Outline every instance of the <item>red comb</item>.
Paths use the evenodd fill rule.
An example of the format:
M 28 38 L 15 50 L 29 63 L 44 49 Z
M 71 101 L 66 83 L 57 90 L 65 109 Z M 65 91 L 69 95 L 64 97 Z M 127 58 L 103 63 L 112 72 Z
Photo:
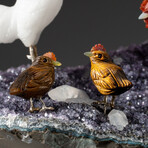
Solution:
M 142 4 L 141 4 L 140 8 L 142 11 L 143 12 L 148 12 L 148 0 L 143 0 Z
M 100 50 L 106 52 L 106 50 L 103 45 L 99 44 L 96 44 L 93 48 L 92 46 L 91 52 L 95 51 L 99 51 Z
M 45 53 L 43 56 L 49 57 L 51 59 L 55 61 L 56 61 L 56 58 L 54 53 L 52 52 L 47 52 L 49 53 Z

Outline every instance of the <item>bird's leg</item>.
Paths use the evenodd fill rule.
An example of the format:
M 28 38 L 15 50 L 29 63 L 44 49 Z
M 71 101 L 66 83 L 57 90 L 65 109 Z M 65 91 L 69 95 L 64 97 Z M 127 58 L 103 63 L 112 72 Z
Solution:
M 104 114 L 106 114 L 106 110 L 108 109 L 106 109 L 108 104 L 107 103 L 107 96 L 104 96 Z
M 40 108 L 40 113 L 41 111 L 50 110 L 54 110 L 54 108 L 52 107 L 46 107 L 46 106 L 43 100 L 42 99 L 41 97 L 40 100 L 41 101 L 43 105 L 41 109 Z
M 37 47 L 35 46 L 31 46 L 30 45 L 29 50 L 30 55 L 27 55 L 27 58 L 31 60 L 33 63 L 38 55 L 37 54 Z
M 115 104 L 114 106 L 115 102 L 114 102 L 116 97 L 114 95 L 112 96 L 111 105 L 110 103 L 111 108 L 114 108 Z
M 106 105 L 104 104 L 109 105 L 107 102 L 108 98 L 107 100 L 107 96 L 104 96 L 104 100 L 102 101 L 97 101 L 97 104 Z
M 29 111 L 31 112 L 38 111 L 41 109 L 37 108 L 34 107 L 32 98 L 30 98 L 30 107 Z
M 93 102 L 92 105 L 93 106 L 100 105 L 104 105 L 104 114 L 106 114 L 107 106 L 111 105 L 109 103 L 108 105 L 107 99 L 108 101 L 107 96 L 104 96 L 104 100 L 102 101 Z

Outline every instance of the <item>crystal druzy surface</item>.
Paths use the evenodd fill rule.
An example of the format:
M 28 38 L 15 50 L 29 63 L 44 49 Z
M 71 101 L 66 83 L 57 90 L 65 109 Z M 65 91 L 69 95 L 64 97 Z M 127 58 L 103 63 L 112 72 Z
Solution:
M 20 131 L 26 131 L 30 132 L 33 130 L 39 131 L 43 131 L 47 128 L 58 133 L 64 133 L 76 137 L 88 137 L 95 140 L 112 140 L 120 143 L 124 143 L 140 145 L 148 145 L 148 41 L 140 45 L 132 45 L 128 47 L 122 47 L 117 50 L 110 53 L 111 56 L 117 64 L 121 65 L 128 78 L 134 85 L 130 90 L 121 95 L 116 97 L 115 104 L 115 109 L 122 111 L 126 114 L 129 124 L 125 127 L 123 131 L 117 130 L 115 126 L 110 125 L 107 115 L 104 115 L 103 110 L 99 109 L 98 110 L 91 106 L 84 104 L 69 103 L 59 102 L 52 101 L 46 94 L 43 99 L 47 106 L 53 106 L 55 109 L 55 111 L 50 111 L 31 113 L 28 112 L 30 106 L 29 101 L 19 97 L 9 95 L 9 87 L 11 83 L 15 80 L 19 73 L 23 71 L 27 66 L 21 66 L 17 68 L 11 68 L 6 71 L 0 71 L 0 128 L 10 130 L 16 129 Z M 56 69 L 56 78 L 54 83 L 53 88 L 65 84 L 70 85 L 83 90 L 94 100 L 102 100 L 103 97 L 98 91 L 93 84 L 89 75 L 90 71 L 90 65 L 85 66 L 69 67 Z M 41 104 L 38 100 L 34 102 L 36 106 L 40 106 L 41 108 Z

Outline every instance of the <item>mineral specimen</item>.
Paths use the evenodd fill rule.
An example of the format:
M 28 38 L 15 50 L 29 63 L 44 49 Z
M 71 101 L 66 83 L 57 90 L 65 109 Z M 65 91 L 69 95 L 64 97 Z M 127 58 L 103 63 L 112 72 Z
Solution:
M 116 127 L 110 124 L 108 119 L 101 108 L 96 109 L 86 104 L 81 104 L 58 102 L 51 100 L 46 94 L 43 99 L 47 106 L 52 106 L 57 110 L 53 111 L 39 112 L 32 114 L 28 112 L 29 106 L 29 101 L 18 97 L 9 95 L 8 89 L 10 85 L 21 72 L 29 66 L 21 66 L 17 68 L 11 68 L 6 71 L 0 71 L 0 128 L 6 132 L 10 131 L 18 135 L 22 139 L 23 135 L 26 136 L 26 131 L 30 136 L 30 138 L 40 141 L 36 136 L 38 132 L 38 134 L 42 135 L 43 142 L 53 148 L 52 138 L 56 138 L 54 142 L 58 144 L 64 145 L 68 141 L 70 148 L 75 147 L 72 143 L 74 139 L 83 138 L 87 138 L 91 139 L 95 141 L 113 141 L 119 144 L 123 144 L 138 145 L 133 147 L 148 146 L 148 85 L 148 41 L 140 45 L 132 45 L 128 47 L 122 47 L 115 51 L 113 51 L 109 54 L 122 66 L 124 71 L 133 84 L 133 87 L 127 92 L 117 97 L 115 101 L 116 110 L 123 111 L 127 116 L 129 124 L 122 131 L 118 131 Z M 53 88 L 63 85 L 69 85 L 83 90 L 87 93 L 90 98 L 98 100 L 102 100 L 102 96 L 95 87 L 92 83 L 89 74 L 90 64 L 85 66 L 69 67 L 63 68 L 59 68 L 56 70 L 55 81 Z M 53 134 L 57 133 L 58 136 L 50 136 L 50 132 L 46 132 L 48 128 Z M 35 101 L 35 106 L 37 107 L 41 105 L 39 101 Z M 79 148 L 84 148 L 83 147 L 79 141 Z M 59 136 L 64 134 L 67 137 L 63 141 L 64 136 Z M 0 137 L 2 139 L 5 135 Z M 29 142 L 31 141 L 29 138 Z M 5 134 L 9 135 L 8 133 Z
M 128 126 L 128 120 L 125 114 L 124 113 L 124 112 L 117 110 L 113 109 L 108 115 L 111 126 L 112 125 L 116 126 L 118 130 L 122 131 L 124 128 L 124 126 L 125 128 L 127 124 Z
M 57 87 L 48 92 L 49 97 L 53 100 L 54 100 L 58 102 L 76 103 L 85 103 L 89 105 L 91 105 L 94 101 L 91 99 L 89 97 L 86 93 L 85 91 L 78 89 L 77 88 L 66 85 L 62 85 L 62 86 Z

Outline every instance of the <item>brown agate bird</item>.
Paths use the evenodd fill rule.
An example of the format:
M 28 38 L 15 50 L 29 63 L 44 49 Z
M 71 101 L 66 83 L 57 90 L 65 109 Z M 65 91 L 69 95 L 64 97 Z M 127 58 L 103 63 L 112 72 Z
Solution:
M 104 104 L 104 111 L 106 114 L 107 100 L 107 95 L 112 95 L 112 100 L 110 104 L 111 107 L 114 108 L 114 105 L 115 95 L 118 95 L 123 93 L 130 89 L 133 85 L 132 84 L 127 78 L 124 72 L 120 66 L 115 65 L 110 57 L 107 53 L 104 47 L 100 44 L 96 45 L 91 49 L 91 52 L 87 52 L 83 54 L 89 57 L 90 57 L 91 65 L 91 77 L 94 84 L 97 88 L 100 93 L 104 95 L 105 95 L 104 100 L 105 101 L 99 102 L 98 100 L 98 104 Z
M 28 111 L 32 112 L 36 110 L 40 110 L 41 111 L 47 109 L 51 110 L 55 109 L 51 107 L 46 107 L 44 101 L 43 103 L 42 96 L 43 96 L 47 93 L 53 84 L 55 79 L 55 75 L 54 66 L 61 66 L 61 63 L 56 61 L 55 55 L 53 53 L 49 52 L 50 53 L 47 53 L 42 56 L 38 56 L 29 68 L 22 72 L 18 77 L 13 83 L 10 87 L 10 94 L 22 97 L 26 99 L 30 99 L 30 110 Z M 43 105 L 41 110 L 39 108 L 35 108 L 33 105 L 33 98 L 39 98 Z

